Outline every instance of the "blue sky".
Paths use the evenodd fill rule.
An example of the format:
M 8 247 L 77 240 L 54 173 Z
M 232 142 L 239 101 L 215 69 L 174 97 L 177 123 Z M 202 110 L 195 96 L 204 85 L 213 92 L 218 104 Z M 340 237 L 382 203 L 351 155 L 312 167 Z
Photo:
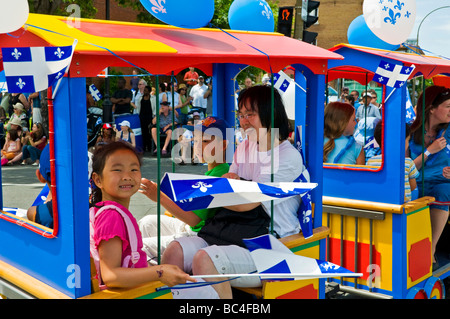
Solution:
M 411 39 L 416 39 L 419 25 L 423 19 L 422 27 L 420 27 L 419 34 L 419 44 L 421 48 L 446 57 L 450 58 L 450 0 L 416 0 L 416 19 L 415 26 L 410 36 Z M 425 18 L 426 15 L 432 11 L 443 6 L 448 6 L 449 8 L 442 8 L 431 14 Z

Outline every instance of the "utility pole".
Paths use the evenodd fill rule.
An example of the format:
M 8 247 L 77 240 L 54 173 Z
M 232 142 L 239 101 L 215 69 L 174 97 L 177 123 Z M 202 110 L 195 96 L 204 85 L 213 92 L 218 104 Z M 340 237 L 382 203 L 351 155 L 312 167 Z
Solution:
M 109 68 L 108 68 L 106 73 L 105 82 L 105 91 L 103 105 L 103 123 L 113 123 L 112 106 L 113 106 L 110 100 L 110 80 L 108 76 L 109 76 Z M 105 6 L 106 16 L 106 20 L 110 20 L 110 1 L 106 0 Z
M 302 4 L 304 0 L 296 0 L 295 9 L 295 15 L 294 34 L 294 38 L 299 40 L 301 41 L 303 37 L 304 23 L 302 19 Z

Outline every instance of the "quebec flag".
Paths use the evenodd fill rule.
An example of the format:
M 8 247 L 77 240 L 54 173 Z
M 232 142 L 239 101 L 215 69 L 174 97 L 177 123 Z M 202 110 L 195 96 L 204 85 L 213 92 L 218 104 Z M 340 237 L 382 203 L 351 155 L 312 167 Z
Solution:
M 401 88 L 405 83 L 416 67 L 414 65 L 407 67 L 390 62 L 388 62 L 381 60 L 379 65 L 373 77 L 373 81 L 383 84 L 390 87 Z
M 53 85 L 56 81 L 61 79 L 67 71 L 70 65 L 77 40 L 72 46 L 54 47 L 24 47 L 2 48 L 3 64 L 8 90 L 11 93 L 32 93 L 44 90 Z
M 294 254 L 292 251 L 272 235 L 268 234 L 257 237 L 243 240 L 249 251 L 259 274 L 267 274 L 260 277 L 270 280 L 273 273 L 273 279 L 280 278 L 274 274 L 292 274 L 292 279 L 307 278 L 349 277 L 359 277 L 363 274 L 353 272 L 340 266 L 327 261 L 323 261 Z
M 200 175 L 183 174 L 175 173 L 166 173 L 161 182 L 160 190 L 185 211 L 228 206 L 267 201 L 305 194 L 317 186 L 315 183 L 302 183 L 298 182 L 282 183 L 259 183 L 250 181 L 238 180 Z
M 1 71 L 0 74 L 0 93 L 8 92 L 6 80 L 4 71 Z
M 95 85 L 93 84 L 92 83 L 89 87 L 89 91 L 93 98 L 96 102 L 100 101 L 102 99 L 102 95 Z
M 286 92 L 288 88 L 292 81 L 290 77 L 286 75 L 283 71 L 279 71 L 278 73 L 274 73 L 273 76 L 274 80 L 274 87 L 278 90 L 281 95 Z
M 312 216 L 312 211 L 311 196 L 309 190 L 307 193 L 303 194 L 299 209 L 297 214 L 302 232 L 305 238 L 311 237 L 313 233 Z M 296 143 L 296 147 L 300 154 L 302 159 L 302 172 L 295 182 L 309 183 L 310 179 L 310 175 L 307 169 L 305 164 L 305 160 L 302 148 L 301 130 L 301 126 L 298 126 L 296 130 L 296 137 L 295 139 Z
M 406 94 L 407 94 L 406 109 L 406 123 L 410 124 L 415 120 L 416 116 L 412 103 L 409 91 L 407 91 Z

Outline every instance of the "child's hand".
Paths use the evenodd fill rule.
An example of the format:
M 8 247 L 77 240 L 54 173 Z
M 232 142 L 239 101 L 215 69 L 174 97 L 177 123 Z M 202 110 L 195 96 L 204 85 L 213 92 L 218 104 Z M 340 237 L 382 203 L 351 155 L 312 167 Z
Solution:
M 224 178 L 233 179 L 241 180 L 240 179 L 240 178 L 237 174 L 233 173 L 227 173 L 221 176 Z
M 163 283 L 169 286 L 174 286 L 178 284 L 183 284 L 187 281 L 196 282 L 196 279 L 192 278 L 187 274 L 181 270 L 178 266 L 167 264 L 162 265 L 154 266 L 158 275 L 158 279 Z
M 142 178 L 140 187 L 139 192 L 145 195 L 150 199 L 155 202 L 157 201 L 157 184 L 145 178 Z

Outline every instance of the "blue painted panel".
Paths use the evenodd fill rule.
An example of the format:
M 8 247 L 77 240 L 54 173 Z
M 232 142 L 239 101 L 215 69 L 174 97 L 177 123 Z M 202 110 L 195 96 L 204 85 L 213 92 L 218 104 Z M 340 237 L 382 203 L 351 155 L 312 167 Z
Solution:
M 404 168 L 405 146 L 405 107 L 400 107 L 405 105 L 406 101 L 406 86 L 400 89 L 396 89 L 392 92 L 392 88 L 387 87 L 386 92 L 386 98 L 390 96 L 386 103 L 386 110 L 383 116 L 385 123 L 385 141 L 384 149 L 385 155 L 383 168 L 380 172 L 360 171 L 356 171 L 324 168 L 324 195 L 328 196 L 396 204 L 403 204 L 404 200 Z M 332 67 L 348 65 L 357 66 L 370 70 L 375 71 L 380 62 L 380 57 L 345 48 L 336 52 L 344 56 L 345 60 L 334 60 L 329 62 L 330 69 Z M 384 58 L 384 60 L 391 61 L 391 60 Z
M 54 102 L 55 133 L 56 176 L 59 224 L 59 231 L 56 238 L 52 239 L 45 238 L 19 226 L 0 220 L 0 237 L 3 243 L 12 243 L 7 245 L 0 245 L 0 258 L 4 261 L 38 279 L 67 295 L 71 297 L 77 297 L 90 292 L 90 281 L 87 200 L 88 189 L 87 184 L 86 107 L 85 100 L 85 80 L 71 80 L 63 77 Z M 86 154 L 86 161 L 82 160 L 81 154 Z M 74 83 L 69 85 L 70 80 Z

